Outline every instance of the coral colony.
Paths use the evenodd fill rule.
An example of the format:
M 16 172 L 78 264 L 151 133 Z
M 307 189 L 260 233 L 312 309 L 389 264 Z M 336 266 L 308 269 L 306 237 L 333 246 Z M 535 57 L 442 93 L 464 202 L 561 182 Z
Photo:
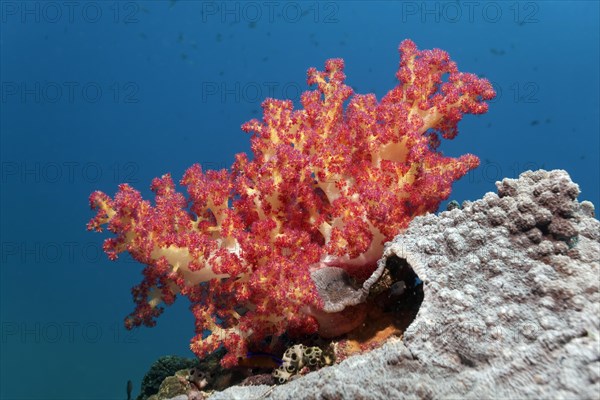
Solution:
M 98 190 L 90 196 L 90 204 L 98 213 L 88 224 L 88 230 L 101 231 L 104 225 L 116 235 L 104 241 L 104 250 L 112 261 L 125 251 L 145 266 L 143 282 L 132 289 L 137 309 L 126 319 L 126 327 L 152 326 L 163 310 L 161 304 L 171 305 L 179 294 L 189 298 L 196 321 L 196 335 L 191 342 L 191 349 L 200 359 L 222 346 L 228 351 L 221 362 L 224 367 L 234 366 L 247 352 L 283 335 L 322 333 L 332 337 L 356 326 L 350 322 L 333 328 L 330 321 L 336 321 L 336 313 L 326 312 L 310 273 L 332 265 L 345 270 L 357 283 L 367 278 L 375 269 L 385 243 L 403 230 L 414 217 L 437 210 L 439 203 L 449 197 L 452 183 L 479 165 L 478 157 L 468 154 L 452 159 L 437 151 L 441 138 L 452 139 L 457 135 L 457 124 L 465 113 L 482 114 L 495 94 L 490 82 L 473 74 L 459 72 L 447 53 L 439 49 L 420 51 L 410 39 L 400 44 L 399 84 L 378 102 L 374 94 L 358 95 L 345 83 L 343 59 L 327 60 L 324 72 L 309 68 L 307 83 L 318 88 L 302 93 L 300 110 L 294 110 L 291 100 L 266 99 L 263 104 L 263 119 L 246 122 L 241 129 L 252 133 L 251 144 L 253 158 L 238 153 L 231 170 L 203 171 L 198 164 L 188 169 L 179 183 L 187 188 L 187 197 L 178 191 L 169 173 L 151 182 L 156 204 L 142 199 L 139 192 L 123 183 L 113 199 Z

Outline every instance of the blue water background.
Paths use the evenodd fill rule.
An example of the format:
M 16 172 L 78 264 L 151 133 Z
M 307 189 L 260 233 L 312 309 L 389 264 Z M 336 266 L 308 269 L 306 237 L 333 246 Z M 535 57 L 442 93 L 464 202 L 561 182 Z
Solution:
M 408 37 L 422 49 L 441 48 L 449 52 L 461 70 L 490 78 L 499 94 L 486 115 L 464 117 L 457 139 L 441 143 L 445 155 L 477 154 L 483 164 L 455 185 L 451 199 L 474 200 L 495 189 L 494 182 L 529 169 L 566 169 L 581 188 L 580 199 L 600 204 L 599 177 L 599 9 L 597 1 L 467 2 L 220 2 L 182 1 L 148 2 L 1 2 L 1 8 L 1 248 L 1 355 L 0 395 L 1 399 L 124 399 L 127 379 L 134 381 L 134 396 L 149 365 L 159 356 L 169 354 L 192 355 L 187 346 L 193 334 L 193 320 L 184 300 L 180 300 L 159 319 L 158 327 L 127 332 L 121 323 L 133 306 L 129 289 L 140 280 L 141 266 L 125 256 L 112 263 L 100 252 L 105 235 L 86 232 L 85 224 L 93 215 L 88 206 L 88 194 L 98 189 L 113 195 L 119 183 L 128 182 L 148 196 L 151 179 L 168 172 L 178 181 L 188 166 L 200 162 L 204 168 L 228 168 L 236 153 L 249 151 L 249 137 L 239 129 L 242 123 L 260 115 L 260 102 L 266 97 L 291 98 L 298 104 L 300 91 L 306 90 L 306 71 L 311 65 L 321 69 L 327 58 L 344 57 L 348 83 L 359 93 L 373 92 L 380 98 L 395 85 L 399 42 Z

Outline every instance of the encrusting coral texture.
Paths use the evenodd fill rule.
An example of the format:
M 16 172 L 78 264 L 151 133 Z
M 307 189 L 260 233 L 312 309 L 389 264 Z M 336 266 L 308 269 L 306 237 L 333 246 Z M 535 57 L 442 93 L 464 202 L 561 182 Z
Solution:
M 488 193 L 480 200 L 464 203 L 463 208 L 414 218 L 406 231 L 387 244 L 378 268 L 382 269 L 395 260 L 405 260 L 423 281 L 424 299 L 416 318 L 400 339 L 392 338 L 380 348 L 365 354 L 351 357 L 332 367 L 327 367 L 271 390 L 269 399 L 325 398 L 413 399 L 419 398 L 514 399 L 600 398 L 600 222 L 594 216 L 594 205 L 587 201 L 577 202 L 579 188 L 563 170 L 525 172 L 517 179 L 505 179 L 496 183 L 498 193 Z M 269 386 L 250 388 L 233 387 L 215 395 L 210 399 L 249 398 L 268 392 Z
M 263 119 L 246 122 L 241 129 L 251 133 L 252 159 L 239 153 L 231 170 L 203 171 L 198 164 L 191 167 L 180 182 L 187 190 L 188 197 L 178 192 L 170 174 L 152 181 L 156 204 L 143 199 L 138 191 L 124 183 L 113 198 L 97 191 L 89 199 L 97 214 L 87 226 L 92 231 L 107 228 L 117 236 L 105 240 L 104 249 L 111 259 L 126 251 L 145 266 L 143 282 L 133 289 L 136 310 L 126 320 L 126 326 L 154 325 L 164 306 L 172 304 L 177 295 L 188 296 L 196 322 L 196 335 L 190 347 L 201 358 L 223 345 L 228 351 L 221 364 L 232 367 L 252 346 L 259 347 L 266 339 L 273 340 L 285 332 L 298 335 L 317 332 L 330 318 L 311 278 L 311 272 L 325 266 L 341 268 L 359 282 L 372 274 L 383 251 L 383 243 L 405 228 L 414 217 L 435 210 L 449 195 L 452 183 L 478 165 L 478 158 L 470 154 L 456 158 L 446 157 L 437 150 L 442 137 L 450 140 L 457 135 L 457 124 L 465 113 L 480 114 L 487 111 L 487 101 L 496 95 L 489 81 L 459 71 L 446 52 L 438 49 L 421 51 L 408 39 L 400 45 L 401 62 L 397 73 L 399 84 L 378 102 L 374 94 L 358 95 L 346 84 L 342 59 L 327 60 L 324 71 L 308 70 L 308 84 L 318 88 L 301 96 L 302 109 L 293 110 L 293 102 L 268 99 L 263 102 Z M 346 321 L 347 330 L 360 322 Z M 342 334 L 341 330 L 330 331 L 329 335 Z

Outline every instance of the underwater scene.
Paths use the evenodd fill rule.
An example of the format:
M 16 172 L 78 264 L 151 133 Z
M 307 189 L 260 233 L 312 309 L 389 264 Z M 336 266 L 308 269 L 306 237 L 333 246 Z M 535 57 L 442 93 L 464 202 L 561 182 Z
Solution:
M 592 1 L 81 1 L 0 1 L 0 400 L 396 399 L 413 398 L 569 399 L 600 398 L 600 69 L 600 2 Z

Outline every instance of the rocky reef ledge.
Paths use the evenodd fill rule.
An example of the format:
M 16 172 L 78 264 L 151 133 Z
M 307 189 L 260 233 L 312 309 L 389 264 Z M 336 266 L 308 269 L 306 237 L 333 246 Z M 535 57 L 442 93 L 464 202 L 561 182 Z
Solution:
M 214 394 L 210 399 L 311 399 L 498 398 L 548 398 L 600 398 L 600 223 L 594 216 L 594 205 L 588 201 L 578 202 L 579 189 L 566 171 L 526 171 L 517 179 L 506 179 L 496 183 L 498 193 L 487 193 L 481 200 L 464 203 L 461 208 L 416 218 L 405 232 L 386 245 L 380 268 L 391 262 L 406 261 L 424 283 L 424 299 L 417 316 L 401 338 L 393 337 L 381 347 L 365 354 L 350 357 L 339 364 L 313 372 L 280 386 L 260 386 L 232 387 Z

